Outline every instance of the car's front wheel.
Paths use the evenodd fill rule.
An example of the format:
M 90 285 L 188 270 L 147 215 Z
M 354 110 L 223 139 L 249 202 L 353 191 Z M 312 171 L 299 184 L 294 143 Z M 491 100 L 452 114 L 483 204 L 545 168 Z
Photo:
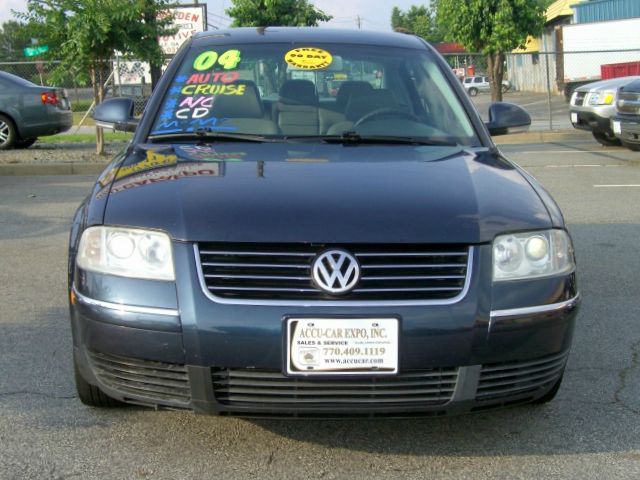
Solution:
M 0 115 L 0 150 L 6 150 L 12 148 L 17 139 L 17 133 L 14 125 L 11 119 L 3 115 Z
M 477 95 L 478 91 L 478 89 L 474 87 L 471 87 L 468 91 L 469 95 L 473 97 Z
M 116 407 L 124 405 L 123 403 L 110 397 L 97 387 L 91 384 L 84 379 L 80 373 L 79 370 L 76 359 L 74 357 L 74 368 L 76 389 L 81 402 L 86 405 L 94 407 Z
M 614 135 L 612 131 L 592 131 L 593 136 L 597 142 L 604 146 L 619 146 L 621 143 L 619 139 Z

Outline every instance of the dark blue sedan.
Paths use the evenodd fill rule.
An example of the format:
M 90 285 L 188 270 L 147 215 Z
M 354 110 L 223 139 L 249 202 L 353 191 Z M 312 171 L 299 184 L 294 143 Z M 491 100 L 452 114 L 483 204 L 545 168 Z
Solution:
M 255 416 L 398 416 L 468 412 L 522 403 L 551 401 L 560 386 L 570 348 L 579 299 L 572 242 L 556 203 L 536 180 L 500 153 L 489 137 L 528 126 L 531 117 L 518 106 L 492 103 L 485 125 L 445 61 L 421 38 L 404 34 L 315 29 L 268 28 L 219 31 L 195 35 L 176 55 L 150 100 L 142 120 L 134 119 L 131 99 L 112 99 L 95 109 L 96 124 L 135 132 L 132 143 L 109 164 L 74 217 L 69 252 L 69 289 L 76 381 L 81 401 L 92 406 L 111 406 L 122 402 L 216 414 Z M 330 91 L 337 73 L 344 79 L 337 92 Z
M 53 135 L 69 130 L 73 123 L 72 113 L 66 91 L 59 88 L 38 86 L 18 76 L 5 72 L 0 72 L 0 151 L 12 148 L 26 148 L 30 146 L 41 136 Z

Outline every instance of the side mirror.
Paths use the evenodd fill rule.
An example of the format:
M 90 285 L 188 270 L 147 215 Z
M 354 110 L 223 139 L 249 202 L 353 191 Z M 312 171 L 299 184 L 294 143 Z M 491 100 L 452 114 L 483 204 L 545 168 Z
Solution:
M 527 111 L 515 104 L 500 102 L 493 102 L 489 108 L 489 121 L 485 124 L 492 136 L 503 135 L 510 133 L 514 133 L 522 131 L 527 131 L 531 123 L 531 118 Z
M 96 126 L 104 128 L 129 132 L 134 132 L 138 124 L 138 120 L 134 118 L 134 101 L 129 98 L 125 98 L 119 97 L 106 100 L 97 106 L 94 111 L 92 117 L 94 119 Z

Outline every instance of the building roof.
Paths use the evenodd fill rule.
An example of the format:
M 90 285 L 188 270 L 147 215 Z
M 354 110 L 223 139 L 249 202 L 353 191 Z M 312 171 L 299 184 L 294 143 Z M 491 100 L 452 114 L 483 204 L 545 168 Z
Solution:
M 640 17 L 640 2 L 637 0 L 591 0 L 574 6 L 574 23 L 587 23 L 607 21 L 612 21 Z
M 521 48 L 513 50 L 513 53 L 532 53 L 540 51 L 540 39 L 532 37 L 533 36 L 528 36 L 524 48 Z
M 572 16 L 574 12 L 571 6 L 585 1 L 586 0 L 556 0 L 547 8 L 546 13 L 546 21 L 550 22 L 555 19 L 562 16 Z

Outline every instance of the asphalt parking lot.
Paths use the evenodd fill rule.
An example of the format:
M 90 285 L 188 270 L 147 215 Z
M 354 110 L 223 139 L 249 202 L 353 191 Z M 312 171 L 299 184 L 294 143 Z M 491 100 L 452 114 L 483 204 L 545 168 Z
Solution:
M 550 190 L 564 211 L 575 242 L 583 301 L 565 379 L 556 401 L 544 406 L 527 406 L 466 416 L 412 420 L 278 421 L 254 421 L 193 415 L 189 412 L 157 411 L 133 407 L 99 411 L 83 406 L 76 397 L 72 378 L 71 337 L 67 315 L 66 284 L 66 245 L 71 215 L 91 186 L 92 176 L 32 176 L 0 177 L 0 278 L 3 299 L 0 305 L 0 478 L 12 479 L 129 479 L 232 478 L 413 479 L 640 479 L 640 301 L 640 256 L 636 245 L 640 234 L 640 165 L 629 163 L 640 155 L 621 148 L 603 148 L 591 141 L 502 146 L 504 152 L 534 175 Z

